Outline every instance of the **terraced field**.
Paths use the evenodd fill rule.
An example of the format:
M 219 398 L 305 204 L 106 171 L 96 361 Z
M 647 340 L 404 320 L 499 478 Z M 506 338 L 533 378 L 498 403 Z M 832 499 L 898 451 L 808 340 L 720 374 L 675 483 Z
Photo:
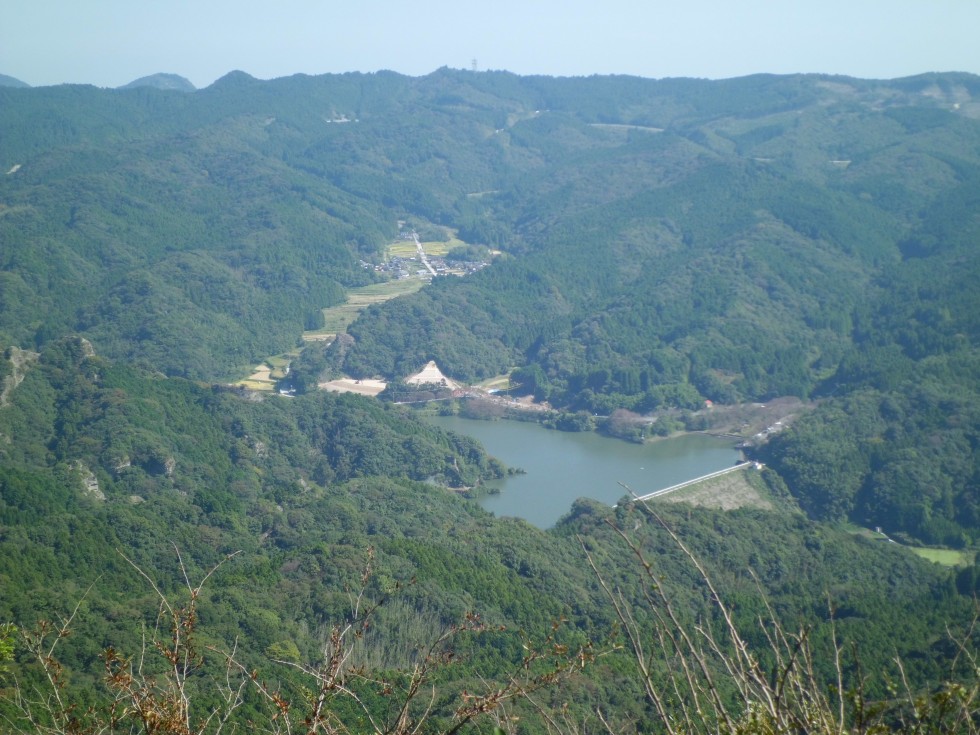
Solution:
M 349 290 L 347 300 L 344 304 L 323 309 L 325 323 L 323 328 L 303 333 L 303 339 L 309 341 L 332 339 L 336 334 L 345 332 L 348 325 L 352 323 L 363 309 L 372 304 L 379 303 L 404 295 L 413 293 L 421 289 L 426 282 L 416 277 L 406 279 L 394 280 Z

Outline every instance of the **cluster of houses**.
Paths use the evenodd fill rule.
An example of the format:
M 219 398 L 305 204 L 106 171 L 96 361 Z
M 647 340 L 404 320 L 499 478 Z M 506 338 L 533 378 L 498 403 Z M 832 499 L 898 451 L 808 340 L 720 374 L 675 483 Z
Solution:
M 398 279 L 405 279 L 413 277 L 430 278 L 433 274 L 420 261 L 417 257 L 402 257 L 396 256 L 381 264 L 374 264 L 361 260 L 361 266 L 379 273 L 386 273 Z M 454 261 L 450 265 L 445 259 L 435 256 L 429 256 L 427 261 L 436 275 L 450 275 L 465 276 L 476 272 L 487 266 L 488 262 L 468 261 Z

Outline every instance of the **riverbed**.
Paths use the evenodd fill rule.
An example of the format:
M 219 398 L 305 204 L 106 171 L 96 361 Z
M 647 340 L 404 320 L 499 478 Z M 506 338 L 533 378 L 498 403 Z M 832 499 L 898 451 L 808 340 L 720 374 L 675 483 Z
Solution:
M 485 421 L 455 417 L 429 417 L 434 425 L 476 438 L 493 455 L 510 467 L 523 469 L 526 474 L 513 475 L 488 485 L 500 492 L 480 498 L 479 504 L 496 515 L 520 517 L 541 528 L 551 527 L 569 510 L 576 499 L 586 497 L 612 505 L 629 493 L 627 487 L 639 496 L 734 465 L 741 457 L 732 440 L 698 434 L 685 435 L 641 445 L 609 438 L 590 432 L 564 432 L 547 429 L 533 423 L 503 420 Z

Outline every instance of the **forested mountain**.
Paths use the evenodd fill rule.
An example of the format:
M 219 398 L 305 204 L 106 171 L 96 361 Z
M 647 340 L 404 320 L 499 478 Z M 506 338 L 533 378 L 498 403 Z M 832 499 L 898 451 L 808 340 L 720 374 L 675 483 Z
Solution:
M 943 223 L 968 222 L 976 211 L 968 193 L 977 164 L 978 123 L 940 108 L 906 108 L 906 96 L 881 111 L 883 90 L 806 77 L 740 80 L 719 89 L 717 107 L 663 111 L 664 99 L 651 90 L 649 108 L 609 108 L 604 115 L 570 115 L 554 108 L 507 131 L 509 147 L 535 150 L 539 165 L 511 187 L 478 198 L 482 211 L 463 235 L 495 241 L 521 257 L 464 282 L 448 282 L 404 302 L 394 302 L 369 313 L 350 331 L 359 341 L 345 356 L 344 368 L 359 374 L 397 374 L 424 358 L 432 358 L 463 379 L 487 376 L 513 365 L 528 365 L 530 382 L 541 397 L 599 412 L 621 405 L 646 410 L 666 402 L 695 404 L 700 398 L 728 401 L 812 393 L 855 343 L 855 318 L 901 286 L 894 280 L 916 239 Z M 488 222 L 507 234 L 482 232 L 479 224 Z M 434 328 L 443 340 L 428 340 Z
M 24 88 L 31 86 L 18 79 L 8 75 L 0 74 L 0 86 L 4 86 Z
M 30 632 L 40 619 L 57 621 L 80 601 L 71 637 L 58 644 L 58 659 L 71 676 L 62 695 L 97 709 L 76 715 L 79 728 L 95 718 L 110 681 L 102 679 L 104 647 L 132 656 L 140 649 L 140 622 L 152 625 L 161 603 L 152 590 L 179 600 L 185 573 L 194 583 L 229 554 L 240 552 L 215 573 L 199 603 L 198 634 L 209 647 L 238 648 L 239 661 L 292 698 L 302 684 L 291 664 L 316 662 L 325 631 L 350 615 L 351 593 L 363 585 L 368 600 L 385 602 L 356 657 L 377 676 L 411 665 L 419 647 L 475 612 L 489 629 L 456 642 L 454 657 L 437 679 L 442 695 L 479 690 L 516 668 L 558 620 L 557 642 L 574 650 L 588 640 L 605 653 L 540 700 L 586 722 L 598 706 L 617 728 L 654 718 L 631 658 L 613 642 L 617 619 L 596 577 L 620 589 L 646 626 L 652 624 L 639 571 L 614 527 L 627 528 L 654 562 L 683 622 L 716 615 L 712 594 L 657 520 L 644 509 L 579 502 L 555 529 L 545 532 L 513 519 L 497 519 L 443 488 L 417 479 L 441 474 L 471 482 L 501 470 L 470 441 L 428 427 L 403 409 L 352 396 L 254 397 L 106 362 L 84 340 L 73 338 L 49 345 L 39 356 L 7 351 L 0 423 L 0 616 Z M 854 646 L 845 663 L 848 682 L 861 667 L 890 673 L 897 654 L 913 687 L 948 677 L 952 640 L 935 634 L 946 626 L 955 638 L 963 637 L 974 607 L 964 582 L 898 548 L 815 524 L 781 501 L 776 510 L 727 512 L 664 506 L 658 512 L 700 557 L 753 648 L 767 646 L 755 617 L 774 614 L 788 629 L 810 625 L 820 681 L 834 680 L 830 601 L 836 634 Z M 205 659 L 186 690 L 203 712 L 217 706 L 209 676 L 225 677 L 221 655 L 201 649 Z M 26 648 L 19 648 L 14 664 L 21 685 L 43 687 Z M 515 702 L 511 711 L 533 732 L 545 726 L 528 702 Z M 432 713 L 437 723 L 451 721 L 452 700 L 439 698 Z M 0 715 L 18 723 L 16 701 L 0 691 Z M 261 718 L 261 702 L 246 698 L 244 718 Z M 876 676 L 864 692 L 882 697 L 885 680 Z M 357 582 L 372 548 L 374 574 Z M 664 664 L 656 664 L 655 679 L 666 683 Z M 583 563 L 586 548 L 597 571 Z M 384 699 L 373 705 L 383 717 Z
M 194 91 L 195 87 L 190 81 L 183 77 L 175 74 L 159 73 L 139 78 L 119 88 L 122 89 L 130 89 L 140 87 L 152 87 L 165 90 L 190 91 Z
M 387 73 L 257 80 L 235 71 L 204 90 L 182 96 L 148 88 L 121 90 L 67 87 L 1 91 L 2 169 L 18 167 L 1 185 L 4 298 L 0 337 L 26 348 L 68 331 L 82 333 L 106 356 L 142 360 L 169 374 L 216 378 L 291 345 L 302 328 L 316 325 L 319 309 L 342 300 L 342 288 L 370 280 L 357 261 L 377 254 L 405 215 L 459 228 L 464 239 L 491 244 L 516 257 L 476 278 L 441 284 L 407 303 L 398 301 L 367 315 L 353 331 L 358 341 L 342 366 L 351 374 L 403 376 L 433 357 L 452 376 L 465 380 L 528 364 L 543 395 L 595 409 L 604 402 L 647 406 L 702 396 L 722 401 L 812 391 L 851 343 L 855 310 L 876 289 L 879 270 L 904 256 L 898 245 L 932 235 L 937 223 L 969 218 L 968 182 L 977 164 L 976 79 L 967 75 L 928 76 L 886 83 L 810 76 L 744 78 L 722 82 L 620 78 L 554 79 L 442 70 L 418 80 Z M 399 323 L 396 340 L 382 324 Z
M 512 670 L 525 656 L 519 629 L 537 633 L 563 617 L 560 646 L 606 640 L 618 623 L 599 579 L 608 580 L 651 626 L 658 619 L 616 526 L 653 558 L 685 621 L 719 620 L 718 600 L 648 510 L 624 504 L 614 512 L 583 501 L 551 532 L 491 517 L 443 486 L 469 486 L 505 470 L 471 441 L 432 429 L 400 408 L 350 396 L 265 397 L 216 385 L 293 346 L 351 289 L 386 277 L 372 269 L 404 222 L 441 228 L 498 252 L 490 266 L 464 278 L 438 278 L 419 292 L 367 308 L 333 346 L 309 346 L 295 369 L 363 377 L 402 378 L 434 359 L 448 376 L 465 381 L 508 373 L 523 390 L 569 413 L 675 412 L 790 395 L 813 400 L 815 409 L 753 451 L 768 465 L 760 481 L 779 498 L 777 512 L 664 508 L 666 524 L 686 540 L 763 652 L 758 616 L 812 632 L 821 685 L 834 681 L 833 629 L 853 640 L 859 661 L 846 664 L 848 684 L 901 656 L 914 689 L 938 681 L 959 658 L 942 630 L 960 639 L 974 609 L 977 566 L 951 573 L 918 561 L 898 545 L 861 540 L 832 525 L 845 520 L 884 527 L 899 540 L 975 549 L 980 537 L 980 354 L 980 78 L 941 73 L 884 82 L 812 75 L 750 77 L 720 81 L 602 77 L 559 79 L 443 69 L 418 79 L 392 73 L 298 76 L 265 82 L 234 71 L 203 90 L 0 87 L 0 624 L 55 618 L 84 596 L 82 634 L 63 650 L 78 691 L 96 691 L 104 646 L 139 647 L 136 621 L 151 621 L 159 603 L 127 558 L 174 595 L 182 585 L 176 545 L 196 579 L 231 552 L 243 551 L 216 573 L 199 613 L 210 641 L 230 646 L 244 633 L 243 661 L 255 666 L 312 662 L 331 622 L 345 616 L 366 547 L 373 546 L 378 564 L 365 592 L 378 599 L 407 586 L 379 620 L 397 631 L 369 639 L 362 656 L 376 670 L 411 668 L 414 644 L 473 611 L 508 631 L 462 644 L 466 655 L 441 681 L 457 692 Z M 621 727 L 653 717 L 634 664 L 617 649 L 570 682 L 573 718 L 609 712 Z M 22 650 L 13 665 L 29 681 L 39 680 Z M 529 731 L 545 731 L 539 712 L 524 704 Z M 669 682 L 669 664 L 657 663 L 653 679 Z M 449 698 L 432 711 L 451 720 Z M 7 654 L 0 628 L 0 675 Z

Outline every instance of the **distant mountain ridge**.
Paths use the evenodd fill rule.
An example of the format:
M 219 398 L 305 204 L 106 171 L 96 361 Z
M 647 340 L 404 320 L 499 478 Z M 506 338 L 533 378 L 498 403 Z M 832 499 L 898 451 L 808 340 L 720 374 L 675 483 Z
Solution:
M 0 74 L 0 86 L 6 87 L 23 88 L 29 88 L 31 85 L 8 75 Z
M 452 376 L 466 381 L 513 364 L 540 363 L 550 385 L 575 388 L 589 383 L 588 371 L 625 371 L 618 379 L 591 379 L 596 394 L 612 391 L 614 381 L 630 392 L 674 374 L 687 382 L 695 358 L 700 392 L 716 400 L 813 385 L 804 363 L 822 352 L 825 362 L 844 342 L 850 300 L 865 292 L 869 248 L 894 248 L 882 240 L 889 227 L 906 228 L 921 177 L 892 177 L 898 162 L 890 152 L 916 139 L 907 157 L 945 186 L 951 174 L 943 160 L 973 158 L 954 138 L 974 135 L 972 117 L 980 114 L 980 78 L 964 74 L 927 74 L 890 83 L 820 75 L 758 76 L 721 80 L 522 77 L 508 73 L 441 69 L 423 78 L 389 72 L 256 79 L 239 70 L 192 95 L 143 95 L 66 84 L 4 99 L 0 87 L 0 123 L 5 131 L 0 229 L 19 255 L 4 266 L 6 300 L 0 309 L 0 341 L 30 347 L 50 336 L 82 331 L 110 356 L 147 359 L 167 372 L 212 379 L 289 346 L 321 309 L 343 299 L 343 287 L 373 280 L 357 262 L 375 257 L 411 214 L 418 221 L 459 228 L 467 240 L 498 245 L 520 258 L 511 266 L 437 290 L 440 309 L 463 297 L 462 311 L 449 309 L 451 338 L 432 345 L 425 330 L 404 332 L 401 348 L 376 343 L 369 319 L 354 327 L 359 337 L 344 370 L 364 375 L 409 375 L 433 358 Z M 667 324 L 679 319 L 679 298 L 712 304 L 700 327 L 712 332 L 711 340 L 688 340 L 679 321 L 672 337 L 643 358 L 607 351 L 598 363 L 580 348 L 590 315 L 605 313 L 604 341 L 621 328 L 617 300 L 642 298 Z M 846 244 L 856 264 L 821 285 L 798 274 L 782 288 L 764 285 L 758 276 L 730 278 L 716 243 L 736 235 L 752 242 L 782 227 L 785 239 L 814 244 L 800 251 L 833 271 Z M 515 323 L 473 335 L 474 306 L 485 299 L 462 295 L 510 269 L 544 268 L 540 309 L 502 307 Z M 751 371 L 731 344 L 731 329 L 718 329 L 730 310 L 773 316 L 762 333 L 757 319 L 750 338 L 761 350 L 781 352 L 781 367 Z M 551 260 L 561 241 L 577 242 L 587 232 L 592 245 L 616 254 L 580 269 L 579 246 L 563 245 L 560 268 Z M 160 89 L 194 89 L 186 79 L 168 73 L 144 77 L 125 86 Z M 766 269 L 774 262 L 763 250 L 781 245 L 756 243 L 750 257 Z M 796 316 L 800 287 L 816 290 L 805 298 L 806 317 Z M 671 299 L 672 285 L 690 280 L 694 288 Z M 43 262 L 33 262 L 43 241 L 52 248 Z M 396 303 L 376 311 L 386 319 L 403 307 Z M 25 242 L 22 232 L 38 226 L 44 234 Z M 847 288 L 831 301 L 820 287 Z M 661 272 L 668 262 L 681 269 L 670 279 Z
M 139 78 L 118 88 L 121 89 L 129 89 L 141 87 L 151 87 L 159 89 L 191 92 L 197 89 L 190 81 L 183 77 L 175 74 L 167 73 L 158 73 Z

